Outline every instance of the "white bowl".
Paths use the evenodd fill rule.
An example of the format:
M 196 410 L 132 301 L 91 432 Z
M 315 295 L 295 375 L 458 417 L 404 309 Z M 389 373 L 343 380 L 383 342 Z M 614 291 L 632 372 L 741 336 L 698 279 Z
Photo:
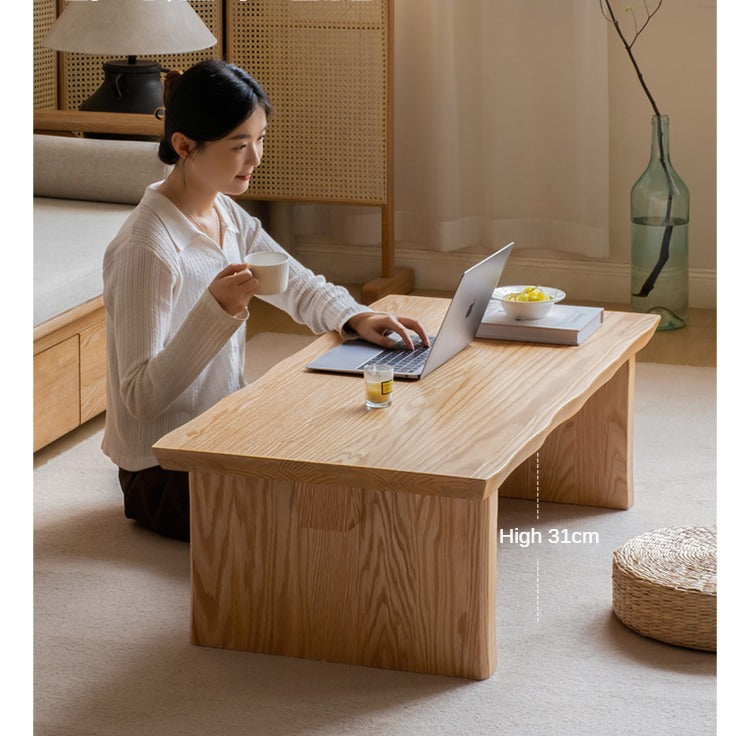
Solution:
M 501 303 L 507 314 L 518 320 L 535 320 L 544 317 L 549 311 L 554 303 L 558 302 L 565 298 L 565 292 L 559 289 L 543 286 L 535 286 L 549 298 L 543 301 L 510 301 L 509 296 L 523 291 L 527 286 L 521 285 L 497 287 L 494 292 L 493 298 Z

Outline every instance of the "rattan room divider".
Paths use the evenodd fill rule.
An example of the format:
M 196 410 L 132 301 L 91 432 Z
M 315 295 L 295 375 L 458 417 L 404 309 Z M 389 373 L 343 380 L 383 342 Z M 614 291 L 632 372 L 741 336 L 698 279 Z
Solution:
M 42 41 L 57 16 L 57 0 L 34 0 L 33 9 L 33 66 L 34 76 L 33 103 L 35 109 L 57 108 L 58 100 L 57 52 L 42 45 Z
M 364 285 L 363 300 L 369 302 L 390 291 L 409 292 L 413 286 L 413 271 L 395 268 L 393 160 L 393 0 L 225 0 L 226 28 L 226 58 L 252 73 L 265 88 L 275 109 L 262 165 L 254 174 L 248 196 L 261 199 L 326 202 L 378 206 L 381 210 L 381 278 Z
M 280 198 L 297 197 L 381 205 L 387 200 L 388 92 L 387 3 L 383 0 L 353 1 L 227 0 L 226 58 L 251 72 L 267 90 L 275 109 L 264 160 L 251 185 L 251 193 Z
M 413 271 L 395 267 L 393 197 L 393 0 L 190 0 L 191 5 L 220 42 L 212 48 L 187 54 L 153 56 L 166 68 L 183 69 L 204 58 L 221 57 L 244 68 L 259 80 L 270 96 L 274 111 L 262 166 L 255 172 L 247 198 L 267 200 L 324 202 L 374 206 L 381 209 L 381 277 L 364 286 L 362 300 L 369 302 L 389 292 L 409 292 L 413 286 Z M 61 13 L 69 0 L 34 0 L 35 20 L 35 107 L 75 109 L 96 90 L 102 79 L 102 63 L 111 58 L 72 53 L 57 54 L 57 76 L 51 72 L 49 53 L 36 42 L 43 37 L 55 16 L 55 4 Z

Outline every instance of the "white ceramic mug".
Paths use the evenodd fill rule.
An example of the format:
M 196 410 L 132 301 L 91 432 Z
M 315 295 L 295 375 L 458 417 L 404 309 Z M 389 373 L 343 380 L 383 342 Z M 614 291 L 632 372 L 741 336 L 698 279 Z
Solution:
M 261 251 L 249 254 L 245 259 L 253 275 L 259 280 L 259 287 L 255 294 L 268 295 L 280 293 L 287 289 L 289 272 L 289 258 L 287 254 L 274 251 Z

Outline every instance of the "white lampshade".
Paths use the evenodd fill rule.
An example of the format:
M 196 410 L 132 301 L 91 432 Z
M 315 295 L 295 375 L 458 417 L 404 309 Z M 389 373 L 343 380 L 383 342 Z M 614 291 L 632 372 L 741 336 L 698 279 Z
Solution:
M 111 56 L 117 55 L 128 56 L 180 53 L 207 48 L 216 44 L 217 40 L 186 0 L 72 0 L 51 27 L 44 40 L 44 45 L 59 51 L 68 51 Z

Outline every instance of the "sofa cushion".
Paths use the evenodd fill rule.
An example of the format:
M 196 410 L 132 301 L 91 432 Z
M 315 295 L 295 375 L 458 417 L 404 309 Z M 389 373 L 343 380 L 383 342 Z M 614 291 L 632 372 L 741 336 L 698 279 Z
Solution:
M 34 326 L 103 294 L 102 265 L 104 250 L 133 210 L 132 205 L 35 197 L 33 219 L 34 231 Z
M 156 142 L 140 141 L 92 139 L 34 134 L 34 196 L 135 204 L 139 202 L 147 186 L 166 177 L 172 168 L 160 162 L 157 154 L 158 146 Z

